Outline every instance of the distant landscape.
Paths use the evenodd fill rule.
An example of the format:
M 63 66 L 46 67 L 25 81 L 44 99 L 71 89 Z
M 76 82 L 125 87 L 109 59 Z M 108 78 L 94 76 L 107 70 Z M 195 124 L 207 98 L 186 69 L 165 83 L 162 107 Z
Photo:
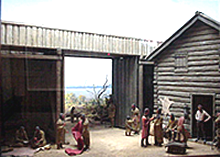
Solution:
M 87 91 L 93 91 L 94 86 L 93 88 L 93 86 L 68 86 L 70 87 L 65 87 L 65 94 L 74 93 L 76 97 L 81 96 L 79 95 L 83 95 L 88 99 L 93 98 L 93 95 L 89 92 Z M 112 85 L 109 85 L 109 86 L 103 95 L 103 97 L 104 97 L 112 93 Z M 95 89 L 97 92 L 103 87 L 101 86 L 96 86 L 95 85 Z

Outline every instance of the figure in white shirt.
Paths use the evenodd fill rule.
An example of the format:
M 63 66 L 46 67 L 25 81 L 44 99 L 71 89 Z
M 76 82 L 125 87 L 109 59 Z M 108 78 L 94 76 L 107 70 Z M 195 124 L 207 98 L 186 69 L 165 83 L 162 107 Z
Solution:
M 200 132 L 202 132 L 204 143 L 205 145 L 206 141 L 206 134 L 204 128 L 204 123 L 208 121 L 209 119 L 210 121 L 211 116 L 204 110 L 201 104 L 199 104 L 198 107 L 198 109 L 195 115 L 195 119 L 197 120 L 197 137 L 196 142 L 199 140 L 200 136 Z M 204 118 L 207 117 L 206 119 Z

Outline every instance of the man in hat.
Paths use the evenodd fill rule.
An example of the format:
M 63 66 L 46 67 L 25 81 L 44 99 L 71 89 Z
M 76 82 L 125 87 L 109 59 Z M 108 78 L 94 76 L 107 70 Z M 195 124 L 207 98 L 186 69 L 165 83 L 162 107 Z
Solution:
M 203 108 L 201 104 L 199 104 L 198 107 L 198 109 L 195 115 L 195 119 L 197 120 L 197 137 L 196 142 L 199 140 L 200 136 L 200 132 L 202 132 L 204 143 L 205 145 L 206 141 L 206 134 L 204 128 L 204 123 L 210 120 L 211 118 L 211 117 Z M 207 117 L 206 119 L 204 118 Z

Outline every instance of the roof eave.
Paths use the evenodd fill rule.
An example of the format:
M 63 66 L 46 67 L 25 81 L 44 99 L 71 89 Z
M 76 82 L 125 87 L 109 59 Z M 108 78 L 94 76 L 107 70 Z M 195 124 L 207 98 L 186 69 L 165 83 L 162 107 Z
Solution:
M 146 57 L 146 61 L 147 60 L 151 61 L 152 60 L 156 57 L 166 48 L 180 36 L 189 28 L 197 21 L 199 20 L 208 25 L 212 27 L 217 30 L 220 30 L 220 24 L 219 22 L 214 20 L 209 17 L 204 15 L 205 14 L 201 13 L 195 15 L 187 22 L 178 30 L 170 37 L 163 43 L 157 48 L 148 56 Z

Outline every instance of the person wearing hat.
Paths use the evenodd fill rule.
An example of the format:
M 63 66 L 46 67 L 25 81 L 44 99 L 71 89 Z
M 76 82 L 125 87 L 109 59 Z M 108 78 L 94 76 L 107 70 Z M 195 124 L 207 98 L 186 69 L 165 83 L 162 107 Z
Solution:
M 27 134 L 27 133 L 24 126 L 22 126 L 16 131 L 15 142 L 16 142 L 15 146 L 20 147 L 27 146 L 29 142 L 29 140 Z
M 146 146 L 150 145 L 148 141 L 149 134 L 150 124 L 150 123 L 154 118 L 155 117 L 149 118 L 149 112 L 150 112 L 148 108 L 145 108 L 144 113 L 144 115 L 142 117 L 142 136 L 141 143 L 141 147 L 148 147 Z M 144 143 L 144 139 L 145 141 L 145 146 Z
M 125 129 L 126 127 L 125 134 L 127 136 L 131 136 L 131 132 L 134 130 L 133 125 L 133 121 L 129 115 L 128 115 L 125 122 Z
M 32 148 L 37 148 L 45 146 L 46 144 L 45 134 L 43 130 L 41 130 L 39 126 L 36 126 L 34 133 L 34 136 L 31 143 Z
M 60 113 L 60 117 L 56 123 L 57 129 L 57 135 L 56 133 L 57 137 L 56 139 L 57 149 L 63 148 L 63 144 L 65 143 L 65 133 L 68 132 L 65 127 L 65 121 L 64 123 L 65 117 L 66 116 L 62 113 Z
M 134 128 L 135 134 L 139 134 L 140 128 L 140 113 L 139 108 L 135 105 L 137 104 L 132 104 L 131 108 L 132 118 L 134 122 Z
M 199 104 L 198 107 L 198 109 L 195 115 L 195 119 L 197 120 L 197 138 L 195 142 L 197 142 L 200 138 L 200 132 L 202 132 L 204 143 L 205 145 L 206 141 L 206 134 L 204 128 L 204 123 L 205 123 L 211 119 L 211 117 L 203 108 L 201 104 Z M 206 119 L 204 118 L 207 117 Z

